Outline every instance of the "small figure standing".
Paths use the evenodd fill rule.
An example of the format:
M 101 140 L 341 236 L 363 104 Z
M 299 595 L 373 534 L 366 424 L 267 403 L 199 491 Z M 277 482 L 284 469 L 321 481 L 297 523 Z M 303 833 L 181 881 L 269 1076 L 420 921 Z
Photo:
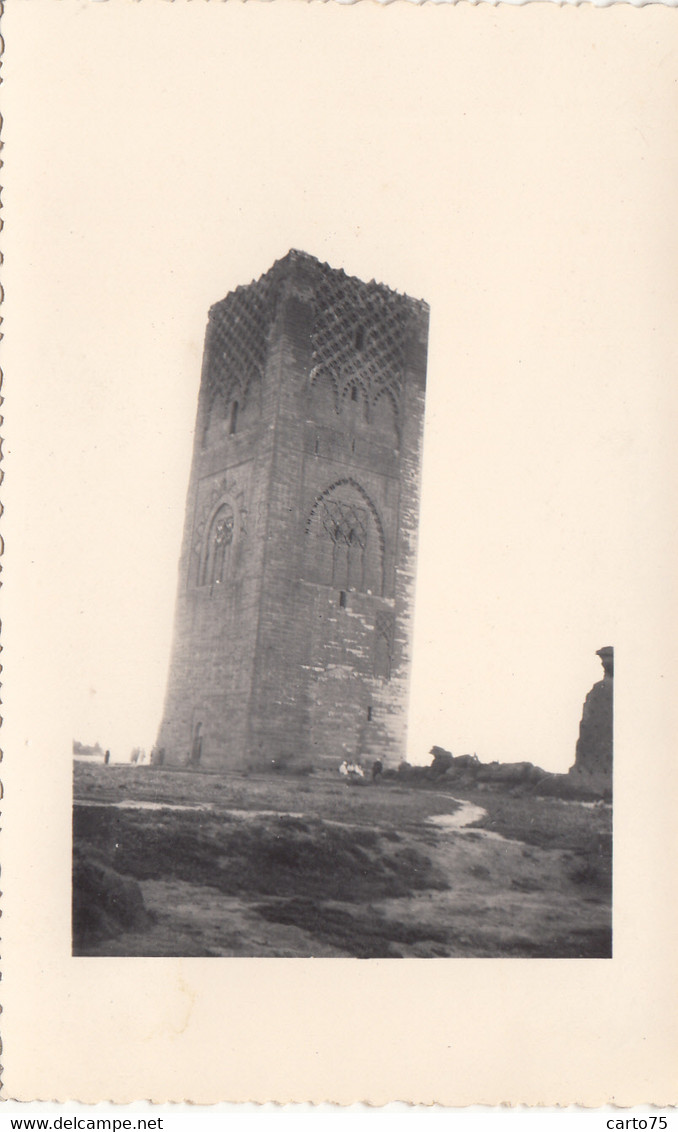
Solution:
M 379 779 L 383 772 L 383 764 L 381 760 L 377 758 L 374 762 L 372 766 L 372 778 L 375 783 Z
M 104 765 L 109 765 L 111 756 L 110 752 L 111 751 L 107 749 L 105 752 L 104 759 Z

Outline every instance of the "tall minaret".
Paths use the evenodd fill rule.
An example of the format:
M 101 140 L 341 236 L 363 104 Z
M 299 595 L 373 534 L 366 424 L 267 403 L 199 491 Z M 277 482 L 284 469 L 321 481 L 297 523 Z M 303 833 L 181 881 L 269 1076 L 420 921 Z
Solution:
M 213 769 L 359 758 L 398 763 L 405 753 L 429 307 L 374 282 L 365 283 L 293 250 L 257 281 L 237 289 L 210 309 L 180 565 L 174 639 L 165 708 L 157 744 L 167 763 Z

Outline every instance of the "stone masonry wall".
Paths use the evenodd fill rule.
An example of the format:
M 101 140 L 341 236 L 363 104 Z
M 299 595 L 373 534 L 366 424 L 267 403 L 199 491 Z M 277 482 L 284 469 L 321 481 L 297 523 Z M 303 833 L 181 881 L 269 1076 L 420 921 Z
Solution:
M 427 330 L 427 310 L 379 287 L 379 303 L 391 300 L 398 309 L 402 325 L 401 370 L 392 384 L 399 394 L 397 422 L 392 408 L 372 419 L 373 404 L 366 404 L 369 379 L 375 383 L 375 369 L 363 376 L 361 352 L 351 340 L 357 327 L 370 334 L 358 290 L 372 288 L 350 279 L 348 301 L 341 285 L 338 289 L 344 339 L 340 346 L 345 367 L 334 384 L 328 380 L 330 350 L 325 351 L 324 389 L 314 384 L 313 326 L 318 317 L 319 294 L 326 304 L 329 296 L 318 283 L 321 265 L 302 261 L 289 279 L 276 338 L 282 375 L 271 483 L 271 502 L 252 718 L 251 758 L 313 761 L 379 757 L 393 764 L 406 756 L 406 724 L 424 398 Z M 363 559 L 375 578 L 374 555 L 382 528 L 383 585 L 366 592 L 336 579 L 314 577 L 308 563 L 309 519 L 317 499 L 334 501 L 334 484 L 340 507 L 356 507 L 370 536 Z M 388 645 L 379 672 L 377 651 L 388 635 Z M 357 386 L 360 396 L 354 401 L 350 392 Z M 348 372 L 340 398 L 337 389 Z M 325 305 L 320 314 L 327 322 Z
M 228 356 L 229 321 L 243 321 L 243 288 L 211 309 L 207 330 L 191 472 L 187 498 L 185 527 L 180 563 L 173 646 L 164 714 L 157 741 L 169 764 L 184 765 L 190 761 L 197 723 L 201 723 L 200 765 L 204 767 L 243 766 L 248 739 L 252 676 L 261 593 L 270 470 L 275 379 L 267 365 L 269 331 L 275 315 L 275 298 L 267 285 L 268 304 L 252 303 L 255 312 L 263 310 L 264 320 L 250 350 L 251 364 L 247 370 L 247 350 L 240 349 L 235 367 Z M 234 513 L 234 529 L 223 579 L 217 584 L 199 585 L 210 517 L 222 502 L 229 502 Z M 231 408 L 237 398 L 240 410 L 234 433 L 230 433 Z M 257 298 L 257 283 L 249 289 Z M 235 379 L 244 371 L 247 381 Z
M 364 284 L 294 251 L 255 284 L 239 289 L 210 312 L 181 562 L 174 645 L 165 714 L 158 741 L 172 764 L 186 762 L 195 748 L 195 723 L 201 722 L 200 766 L 215 767 L 380 758 L 392 764 L 404 758 L 424 403 L 428 308 L 376 284 Z M 238 347 L 229 353 L 231 331 Z

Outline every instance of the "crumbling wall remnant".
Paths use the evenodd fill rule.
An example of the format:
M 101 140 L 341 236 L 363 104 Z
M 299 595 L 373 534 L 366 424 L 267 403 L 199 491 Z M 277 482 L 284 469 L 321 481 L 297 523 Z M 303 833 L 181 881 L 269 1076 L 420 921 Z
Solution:
M 613 715 L 614 649 L 608 646 L 597 651 L 603 666 L 604 678 L 595 684 L 588 694 L 584 703 L 574 764 L 569 773 L 574 778 L 593 787 L 607 791 L 612 789 L 613 753 Z

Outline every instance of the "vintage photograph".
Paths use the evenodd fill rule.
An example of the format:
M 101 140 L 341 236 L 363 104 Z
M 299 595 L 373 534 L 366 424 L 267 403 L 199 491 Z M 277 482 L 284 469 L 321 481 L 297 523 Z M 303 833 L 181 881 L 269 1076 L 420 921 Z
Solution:
M 407 731 L 425 414 L 429 306 L 379 283 L 362 281 L 295 248 L 255 281 L 238 287 L 209 310 L 190 470 L 167 690 L 155 744 L 126 751 L 74 740 L 73 950 L 75 955 L 345 957 L 607 957 L 611 956 L 613 647 L 597 650 L 604 672 L 586 698 L 571 767 L 557 774 L 534 764 L 453 752 Z
M 237 0 L 17 0 L 3 12 L 3 370 L 5 374 L 3 697 L 3 1019 L 6 1086 L 17 1099 L 214 1104 L 222 1101 L 450 1105 L 667 1103 L 675 1076 L 674 674 L 676 272 L 676 15 L 660 5 L 359 3 Z

